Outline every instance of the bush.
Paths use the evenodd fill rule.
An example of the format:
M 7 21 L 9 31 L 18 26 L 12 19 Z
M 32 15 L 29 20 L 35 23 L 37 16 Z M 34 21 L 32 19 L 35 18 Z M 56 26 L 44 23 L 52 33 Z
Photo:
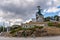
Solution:
M 43 27 L 44 26 L 40 26 L 39 29 L 42 29 Z
M 53 26 L 53 24 L 54 23 L 50 22 L 49 21 L 48 26 Z
M 60 28 L 60 24 L 59 24 L 56 26 Z
M 44 27 L 42 26 L 36 26 L 33 28 L 37 28 L 42 29 Z
M 10 34 L 12 34 L 16 32 L 16 30 L 11 30 Z

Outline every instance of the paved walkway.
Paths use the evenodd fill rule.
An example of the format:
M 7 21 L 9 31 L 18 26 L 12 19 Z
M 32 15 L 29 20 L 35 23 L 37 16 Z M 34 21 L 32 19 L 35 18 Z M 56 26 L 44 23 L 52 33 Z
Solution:
M 45 37 L 33 38 L 14 38 L 4 37 L 0 37 L 0 40 L 60 40 L 60 36 L 56 36 L 58 37 Z

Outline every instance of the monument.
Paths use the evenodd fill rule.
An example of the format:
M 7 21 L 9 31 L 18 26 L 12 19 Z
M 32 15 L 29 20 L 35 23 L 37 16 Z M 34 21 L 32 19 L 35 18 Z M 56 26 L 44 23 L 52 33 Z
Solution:
M 44 22 L 44 17 L 41 13 L 41 11 L 40 6 L 37 6 L 38 10 L 38 12 L 36 14 L 36 22 Z

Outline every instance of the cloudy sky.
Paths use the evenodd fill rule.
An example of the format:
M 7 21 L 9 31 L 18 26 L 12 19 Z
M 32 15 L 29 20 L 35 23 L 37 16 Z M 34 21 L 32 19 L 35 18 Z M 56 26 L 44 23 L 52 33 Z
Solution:
M 60 17 L 60 0 L 0 0 L 0 25 L 4 23 L 3 22 L 7 23 L 12 22 L 12 24 L 17 23 L 25 22 L 26 21 L 30 21 L 31 18 L 35 18 L 36 10 L 37 12 L 37 8 L 38 4 L 40 7 L 41 5 L 42 13 L 45 17 L 50 16 L 59 15 Z M 10 22 L 7 22 L 8 21 Z

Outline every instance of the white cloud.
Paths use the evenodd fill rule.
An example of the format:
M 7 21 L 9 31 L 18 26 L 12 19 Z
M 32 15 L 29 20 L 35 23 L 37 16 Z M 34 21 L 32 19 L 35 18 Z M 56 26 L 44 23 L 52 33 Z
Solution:
M 25 22 L 22 23 L 30 23 L 28 22 L 32 21 L 32 19 L 28 19 L 30 20 L 26 20 Z
M 55 14 L 59 16 L 60 16 L 60 8 L 54 7 L 46 9 L 43 11 L 43 15 L 45 15 L 49 16 L 46 14 L 50 14 L 51 12 L 52 15 L 56 15 Z
M 21 4 L 20 1 L 21 0 L 2 0 L 0 3 L 0 5 L 4 5 L 2 6 L 6 5 L 13 4 L 17 6 Z
M 60 12 L 59 11 L 58 16 L 60 16 Z
M 48 3 L 47 1 L 47 5 L 51 6 L 52 4 L 50 0 Z
M 21 19 L 12 19 L 8 22 L 11 22 L 11 25 L 15 25 L 14 24 L 18 25 L 22 24 L 20 23 L 24 21 Z
M 34 2 L 34 0 L 25 0 L 29 2 Z
M 47 3 L 47 5 L 51 7 L 58 6 L 60 5 L 60 0 L 49 0 Z
M 58 1 L 56 0 L 52 0 L 56 2 Z
M 55 6 L 59 6 L 60 4 L 60 0 L 53 0 L 54 2 L 54 4 Z
M 2 6 L 7 5 L 16 5 L 16 7 L 24 6 L 33 5 L 34 5 L 35 1 L 33 0 L 2 0 L 0 3 L 0 5 L 4 5 Z
M 53 7 L 51 8 L 45 9 L 44 12 L 51 13 L 52 12 L 56 12 L 60 11 L 60 8 Z
M 3 17 L 0 17 L 0 27 L 2 25 L 4 26 L 5 25 L 7 27 L 7 26 L 10 26 L 15 24 L 20 25 L 22 21 L 23 22 L 23 20 L 18 18 L 18 19 L 8 19 L 9 20 L 3 18 Z M 9 24 L 10 23 L 10 24 Z M 4 24 L 4 25 L 3 24 Z
M 3 19 L 8 18 L 8 20 L 12 20 L 14 23 L 11 24 L 18 23 L 18 22 L 22 22 L 23 21 L 23 16 L 28 19 L 29 18 L 32 17 L 33 14 L 33 11 L 35 11 L 36 10 L 36 5 L 40 5 L 44 9 L 45 8 L 44 12 L 56 12 L 59 11 L 60 9 L 56 8 L 56 7 L 54 7 L 54 6 L 59 6 L 60 5 L 60 0 L 0 0 L 0 7 L 2 5 L 2 7 L 0 8 L 1 10 L 0 10 L 0 17 L 2 17 Z M 27 20 L 28 23 L 30 20 Z M 35 10 L 34 7 L 35 7 Z M 52 1 L 54 1 L 52 2 Z M 50 7 L 52 7 L 50 8 Z M 6 11 L 8 11 L 6 12 Z M 20 14 L 22 14 L 20 15 Z M 17 17 L 17 16 L 19 16 Z M 53 4 L 53 5 L 52 5 Z M 53 7 L 52 6 L 53 6 Z M 46 9 L 47 8 L 47 9 Z M 45 13 L 44 13 L 45 14 Z M 29 15 L 30 14 L 30 15 Z M 22 16 L 21 16 L 22 15 Z M 27 18 L 28 17 L 28 18 Z M 2 21 L 2 20 L 1 20 Z
M 24 20 L 20 19 L 12 19 L 9 21 L 14 22 L 22 22 Z
M 0 22 L 4 22 L 6 20 L 2 18 L 4 17 L 0 17 Z
M 48 1 L 48 5 L 51 5 L 53 3 L 49 2 Z
M 0 17 L 7 17 L 7 19 L 10 15 L 11 16 L 15 14 L 11 12 L 6 12 L 2 10 L 0 10 Z M 12 14 L 11 15 L 11 13 L 12 13 Z

